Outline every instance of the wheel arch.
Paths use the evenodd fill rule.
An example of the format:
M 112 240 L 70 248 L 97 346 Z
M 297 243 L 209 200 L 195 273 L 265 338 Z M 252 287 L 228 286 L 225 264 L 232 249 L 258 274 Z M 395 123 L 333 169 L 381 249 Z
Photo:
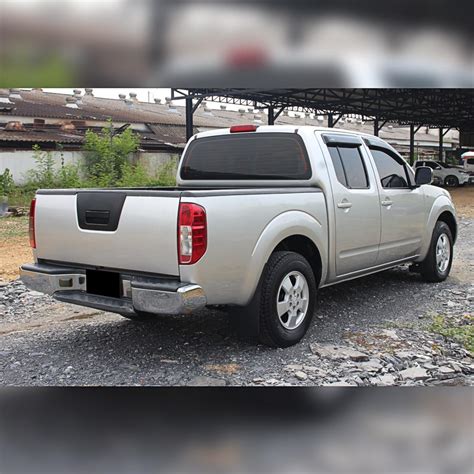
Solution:
M 322 263 L 321 254 L 315 243 L 309 238 L 303 235 L 295 234 L 284 239 L 275 247 L 272 253 L 279 251 L 291 251 L 302 255 L 309 263 L 313 271 L 318 287 L 320 283 L 322 271 Z
M 451 212 L 446 210 L 442 212 L 439 216 L 436 222 L 440 221 L 446 223 L 450 229 L 453 239 L 453 243 L 456 242 L 457 236 L 457 224 L 455 216 Z
M 426 228 L 420 251 L 419 258 L 415 261 L 419 262 L 425 259 L 429 249 L 433 232 L 436 224 L 439 221 L 445 222 L 449 227 L 453 235 L 453 243 L 457 237 L 457 223 L 455 210 L 451 201 L 448 196 L 442 195 L 435 200 L 433 204 L 426 224 Z
M 327 270 L 328 240 L 327 215 L 319 220 L 304 211 L 291 210 L 280 214 L 270 221 L 261 233 L 256 243 L 249 261 L 250 264 L 242 284 L 242 300 L 245 305 L 254 295 L 269 258 L 275 250 L 287 250 L 305 252 L 310 258 L 315 269 L 319 265 L 316 276 L 318 283 L 322 283 L 326 280 Z

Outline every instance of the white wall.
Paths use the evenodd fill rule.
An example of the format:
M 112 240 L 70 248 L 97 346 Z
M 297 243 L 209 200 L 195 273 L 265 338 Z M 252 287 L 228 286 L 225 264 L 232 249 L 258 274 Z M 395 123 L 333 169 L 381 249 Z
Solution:
M 23 184 L 25 181 L 27 171 L 35 167 L 35 162 L 33 152 L 32 150 L 0 150 L 0 173 L 4 171 L 6 167 L 11 171 L 15 184 Z M 59 167 L 63 158 L 65 164 L 73 163 L 74 164 L 78 163 L 82 157 L 82 153 L 79 151 L 51 151 L 51 155 Z
M 11 171 L 15 184 L 24 184 L 27 171 L 35 167 L 34 155 L 32 150 L 20 150 L 16 151 L 6 150 L 0 150 L 0 174 L 7 168 Z M 139 160 L 145 167 L 151 175 L 154 175 L 159 168 L 171 160 L 179 161 L 179 154 L 164 153 L 154 152 L 150 153 L 146 152 L 140 152 L 131 159 L 134 161 Z M 65 164 L 79 164 L 83 158 L 82 151 L 51 151 L 52 156 L 59 167 L 63 158 Z

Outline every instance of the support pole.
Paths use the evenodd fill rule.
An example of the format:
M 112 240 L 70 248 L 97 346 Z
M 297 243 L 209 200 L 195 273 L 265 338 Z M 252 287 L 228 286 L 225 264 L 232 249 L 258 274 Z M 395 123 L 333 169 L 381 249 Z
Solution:
M 411 165 L 413 166 L 415 159 L 415 128 L 414 124 L 411 124 L 410 127 L 410 145 L 409 143 L 410 148 L 410 152 L 409 156 L 410 164 Z
M 444 162 L 443 143 L 444 134 L 443 133 L 443 128 L 439 128 L 439 161 Z
M 328 114 L 328 126 L 329 128 L 333 128 L 334 126 L 334 117 L 332 113 Z
M 188 141 L 193 135 L 193 105 L 192 98 L 188 96 L 185 100 L 185 105 L 186 127 L 186 140 Z
M 380 131 L 379 125 L 379 121 L 378 119 L 374 119 L 374 135 L 377 136 L 379 135 L 379 129 Z
M 269 106 L 271 107 L 268 107 L 268 125 L 274 125 L 275 117 L 274 110 L 273 106 Z

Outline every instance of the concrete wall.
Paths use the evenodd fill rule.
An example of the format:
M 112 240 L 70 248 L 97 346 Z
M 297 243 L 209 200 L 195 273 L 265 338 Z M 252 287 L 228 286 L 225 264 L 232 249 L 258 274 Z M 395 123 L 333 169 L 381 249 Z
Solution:
M 0 174 L 8 167 L 13 175 L 14 182 L 17 184 L 24 184 L 28 170 L 33 169 L 35 165 L 34 155 L 32 150 L 20 150 L 16 151 L 6 150 L 0 150 Z M 151 175 L 155 175 L 159 168 L 170 161 L 178 162 L 180 154 L 152 152 L 139 152 L 132 157 L 132 161 L 142 163 Z M 51 151 L 52 156 L 58 167 L 64 162 L 64 164 L 79 164 L 83 159 L 83 155 L 81 151 Z
M 35 167 L 35 162 L 33 152 L 32 150 L 20 150 L 14 151 L 8 150 L 0 150 L 0 172 L 3 172 L 7 168 L 11 171 L 15 184 L 23 184 L 25 181 L 27 172 Z M 77 164 L 82 158 L 82 153 L 79 151 L 52 151 L 51 154 L 58 167 L 61 166 L 62 161 L 66 164 Z

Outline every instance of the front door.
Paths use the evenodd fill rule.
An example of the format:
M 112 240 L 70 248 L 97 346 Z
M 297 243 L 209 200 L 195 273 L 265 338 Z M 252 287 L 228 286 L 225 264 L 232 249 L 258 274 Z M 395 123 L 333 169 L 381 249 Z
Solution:
M 426 213 L 424 203 L 424 194 L 420 187 L 413 188 L 413 175 L 402 158 L 389 149 L 371 147 L 370 151 L 374 160 L 379 176 L 381 220 L 381 239 L 377 264 L 381 264 L 398 261 L 418 254 L 420 249 L 426 221 Z
M 346 143 L 326 141 L 332 162 L 328 163 L 328 170 L 331 176 L 331 184 L 333 192 L 333 202 L 335 218 L 335 230 L 334 243 L 336 276 L 340 277 L 375 266 L 377 258 L 380 235 L 380 219 L 379 194 L 373 170 L 368 164 L 368 157 L 361 141 L 357 136 L 352 144 L 349 139 Z

